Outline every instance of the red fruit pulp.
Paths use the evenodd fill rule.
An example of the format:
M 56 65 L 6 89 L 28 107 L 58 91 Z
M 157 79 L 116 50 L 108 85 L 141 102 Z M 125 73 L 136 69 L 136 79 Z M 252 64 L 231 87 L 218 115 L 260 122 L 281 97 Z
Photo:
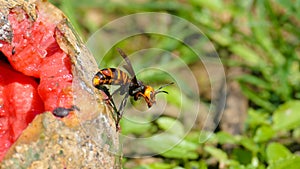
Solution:
M 32 78 L 24 75 L 18 72 L 13 70 L 10 65 L 0 62 L 0 139 L 0 157 L 4 156 L 6 151 L 37 114 L 38 114 L 44 111 L 43 103 L 38 93 L 37 89 L 38 85 L 36 81 Z
M 15 8 L 9 13 L 8 18 L 10 24 L 12 28 L 13 34 L 12 42 L 10 43 L 0 40 L 0 50 L 4 55 L 0 55 L 0 161 L 2 160 L 6 152 L 36 115 L 45 111 L 52 111 L 58 107 L 63 107 L 68 108 L 72 107 L 73 102 L 72 87 L 72 79 L 71 64 L 69 56 L 62 51 L 56 41 L 55 36 L 55 31 L 56 25 L 52 23 L 43 15 L 39 15 L 35 21 L 30 20 L 27 14 L 21 8 Z M 5 59 L 1 58 L 6 57 Z

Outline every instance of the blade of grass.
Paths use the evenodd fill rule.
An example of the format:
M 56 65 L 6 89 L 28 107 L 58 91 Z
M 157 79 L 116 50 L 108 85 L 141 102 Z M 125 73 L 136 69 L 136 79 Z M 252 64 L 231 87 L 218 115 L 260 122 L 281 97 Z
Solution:
M 247 86 L 246 88 L 246 85 L 241 84 L 241 88 L 244 95 L 250 99 L 251 101 L 265 109 L 271 112 L 275 110 L 275 106 L 271 103 L 263 99 L 259 96 L 259 93 L 256 93 L 248 88 Z

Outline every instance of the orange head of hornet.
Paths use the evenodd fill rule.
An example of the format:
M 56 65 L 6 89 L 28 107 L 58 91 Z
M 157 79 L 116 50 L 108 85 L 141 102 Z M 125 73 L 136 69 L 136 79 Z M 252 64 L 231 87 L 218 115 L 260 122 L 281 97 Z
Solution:
M 155 98 L 156 94 L 160 93 L 164 93 L 168 94 L 168 92 L 166 91 L 161 90 L 162 88 L 167 86 L 173 84 L 173 82 L 168 84 L 167 84 L 160 87 L 156 90 L 150 86 L 145 86 L 143 91 L 136 93 L 135 98 L 135 100 L 140 99 L 138 98 L 143 97 L 145 100 L 149 108 L 153 106 L 152 105 L 156 103 L 156 102 Z

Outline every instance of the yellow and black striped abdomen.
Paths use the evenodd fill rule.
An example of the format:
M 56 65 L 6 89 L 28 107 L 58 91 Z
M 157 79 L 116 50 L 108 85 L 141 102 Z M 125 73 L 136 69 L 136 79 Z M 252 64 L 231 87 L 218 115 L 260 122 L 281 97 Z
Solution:
M 93 81 L 93 85 L 96 87 L 102 85 L 122 85 L 130 82 L 131 81 L 127 74 L 127 73 L 124 72 L 118 69 L 114 68 L 106 68 L 101 70 L 94 76 Z

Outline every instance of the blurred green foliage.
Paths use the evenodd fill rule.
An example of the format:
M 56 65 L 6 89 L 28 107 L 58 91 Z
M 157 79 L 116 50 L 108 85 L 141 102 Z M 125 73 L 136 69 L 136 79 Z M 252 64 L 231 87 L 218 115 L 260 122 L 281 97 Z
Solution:
M 192 131 L 178 144 L 173 148 L 157 157 L 161 160 L 148 164 L 140 164 L 132 167 L 136 169 L 175 169 L 184 168 L 193 169 L 218 168 L 250 168 L 287 169 L 298 168 L 300 163 L 299 148 L 294 150 L 292 144 L 299 147 L 300 137 L 300 64 L 299 48 L 300 26 L 300 0 L 289 1 L 283 0 L 268 1 L 264 0 L 242 1 L 234 0 L 224 1 L 218 0 L 206 1 L 202 0 L 162 1 L 147 0 L 141 1 L 137 0 L 127 1 L 103 1 L 91 0 L 87 1 L 71 0 L 60 1 L 52 0 L 51 2 L 63 10 L 79 33 L 85 39 L 102 25 L 118 17 L 139 12 L 166 12 L 186 19 L 197 26 L 211 39 L 223 62 L 229 67 L 242 67 L 246 73 L 235 78 L 240 84 L 243 94 L 249 99 L 250 105 L 244 131 L 241 135 L 232 135 L 222 131 L 215 133 L 206 133 L 212 136 L 204 143 L 199 143 L 199 130 Z M 172 140 L 182 134 L 183 126 L 181 122 L 170 117 L 163 116 L 157 119 L 154 123 L 141 126 L 125 120 L 122 122 L 124 134 L 146 135 L 169 129 L 165 134 L 158 137 L 153 137 L 147 144 L 152 151 L 157 151 L 166 146 L 173 144 Z M 179 51 L 188 65 L 192 65 L 196 61 L 191 51 L 175 41 L 170 39 L 162 39 L 158 36 L 152 38 L 152 43 L 161 48 Z M 153 79 L 158 83 L 165 78 L 164 74 Z M 141 78 L 148 80 L 154 75 L 148 74 Z M 124 48 L 135 48 L 126 43 Z M 124 166 L 132 160 L 126 158 Z M 232 149 L 225 149 L 226 145 L 231 145 Z M 170 124 L 174 124 L 172 128 L 168 129 Z M 238 59 L 231 57 L 236 55 Z M 176 100 L 174 105 L 178 104 Z

